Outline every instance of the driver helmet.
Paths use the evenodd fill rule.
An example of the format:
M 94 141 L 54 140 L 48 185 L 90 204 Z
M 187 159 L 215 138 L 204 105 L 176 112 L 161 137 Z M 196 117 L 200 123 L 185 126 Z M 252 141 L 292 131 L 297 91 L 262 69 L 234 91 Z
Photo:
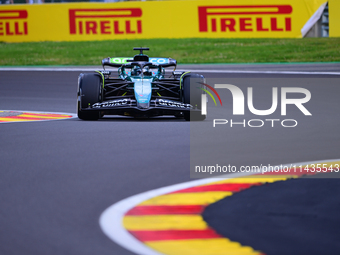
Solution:
M 151 73 L 149 66 L 145 66 L 143 69 L 143 74 L 146 76 L 151 76 L 152 75 L 152 71 Z
M 131 71 L 131 75 L 137 76 L 141 74 L 141 68 L 138 66 L 134 66 L 132 70 Z

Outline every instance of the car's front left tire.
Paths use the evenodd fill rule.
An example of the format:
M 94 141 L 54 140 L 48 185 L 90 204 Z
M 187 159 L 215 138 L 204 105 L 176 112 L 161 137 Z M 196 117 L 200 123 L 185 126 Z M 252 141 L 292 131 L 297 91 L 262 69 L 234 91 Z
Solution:
M 204 84 L 204 78 L 202 75 L 191 73 L 186 73 L 182 78 L 182 86 L 183 102 L 186 104 L 190 104 L 195 108 L 195 112 L 194 110 L 184 112 L 184 119 L 187 121 L 202 121 L 206 119 L 206 115 L 202 115 L 200 111 L 196 111 L 202 109 L 202 102 L 201 95 L 204 93 L 202 89 L 200 89 L 204 87 L 203 82 Z

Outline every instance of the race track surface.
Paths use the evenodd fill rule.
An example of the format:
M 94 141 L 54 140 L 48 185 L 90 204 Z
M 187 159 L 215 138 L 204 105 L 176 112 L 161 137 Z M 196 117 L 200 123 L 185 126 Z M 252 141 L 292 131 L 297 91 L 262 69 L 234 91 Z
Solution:
M 190 140 L 190 124 L 181 119 L 169 118 L 157 118 L 141 120 L 111 116 L 95 122 L 82 121 L 76 118 L 54 121 L 0 124 L 0 254 L 32 254 L 36 255 L 45 254 L 118 254 L 133 254 L 111 241 L 102 231 L 98 222 L 101 213 L 109 206 L 127 197 L 150 190 L 190 180 L 189 170 Z M 263 131 L 259 137 L 245 141 L 246 136 L 233 137 L 237 141 L 236 147 L 246 142 L 251 147 L 255 147 L 259 140 L 265 150 L 253 151 L 251 155 L 240 152 L 233 155 L 237 161 L 251 164 L 255 158 L 279 158 L 271 146 L 280 146 L 285 153 L 279 154 L 281 163 L 296 162 L 297 157 L 304 161 L 339 158 L 340 136 L 338 130 L 340 124 L 339 103 L 340 86 L 334 86 L 339 79 L 338 75 L 317 74 L 312 77 L 331 81 L 325 90 L 326 83 L 313 86 L 309 88 L 312 92 L 313 125 L 303 139 L 303 145 L 290 139 L 280 139 L 281 144 L 273 144 Z M 78 71 L 0 71 L 0 110 L 76 113 L 76 96 Z M 339 64 L 314 65 L 253 65 L 208 67 L 180 66 L 180 70 L 189 68 L 217 70 L 296 70 L 316 72 L 340 72 Z M 273 85 L 265 83 L 269 80 L 287 78 L 310 78 L 309 74 L 219 73 L 207 72 L 204 76 L 224 79 L 255 78 L 264 80 L 261 86 Z M 304 235 L 304 229 L 296 228 L 297 235 Z
M 312 179 L 300 178 L 286 181 L 281 181 L 267 185 L 262 185 L 237 193 L 232 196 L 217 202 L 207 207 L 203 214 L 205 221 L 218 233 L 231 239 L 258 250 L 265 251 L 266 254 L 272 254 L 283 255 L 287 254 L 294 255 L 305 254 L 314 255 L 323 254 L 338 254 L 340 251 L 340 245 L 337 240 L 340 235 L 340 230 L 336 226 L 340 226 L 340 220 L 338 216 L 340 205 L 338 201 L 340 192 L 339 179 Z

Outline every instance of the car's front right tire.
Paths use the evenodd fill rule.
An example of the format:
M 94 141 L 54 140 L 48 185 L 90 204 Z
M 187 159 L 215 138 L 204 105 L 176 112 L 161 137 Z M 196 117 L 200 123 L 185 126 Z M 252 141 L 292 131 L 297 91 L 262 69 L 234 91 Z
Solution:
M 86 120 L 98 120 L 100 117 L 100 113 L 97 111 L 83 111 L 87 108 L 95 103 L 102 101 L 102 82 L 101 77 L 97 74 L 93 73 L 89 73 L 83 74 L 83 73 L 79 75 L 78 82 L 78 91 L 77 110 L 77 114 L 79 119 Z

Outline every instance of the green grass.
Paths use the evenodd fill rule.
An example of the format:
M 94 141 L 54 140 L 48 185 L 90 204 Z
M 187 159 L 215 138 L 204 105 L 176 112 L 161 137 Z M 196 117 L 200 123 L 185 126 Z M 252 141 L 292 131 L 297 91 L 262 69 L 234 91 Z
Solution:
M 94 41 L 86 42 L 47 42 L 25 43 L 0 43 L 0 66 L 27 65 L 99 65 L 104 57 L 123 56 L 132 56 L 136 53 L 131 48 L 143 46 L 150 47 L 150 51 L 147 54 L 151 57 L 171 57 L 177 60 L 180 64 L 203 63 L 262 63 L 277 62 L 281 63 L 302 62 L 340 62 L 340 38 L 306 38 L 302 39 L 166 39 L 132 40 Z

